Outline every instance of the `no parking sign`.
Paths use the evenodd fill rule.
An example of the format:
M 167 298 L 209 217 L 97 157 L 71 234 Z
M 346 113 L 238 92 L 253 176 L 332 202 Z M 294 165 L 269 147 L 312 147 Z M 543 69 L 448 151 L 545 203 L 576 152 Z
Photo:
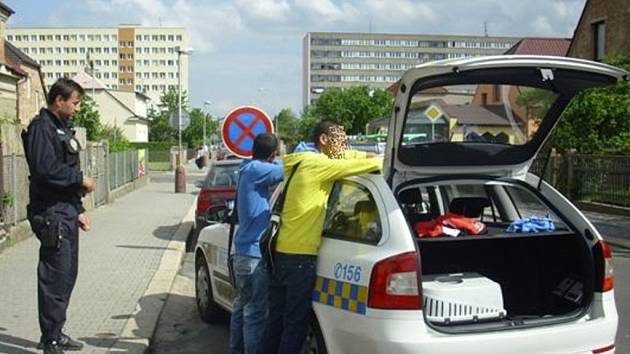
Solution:
M 259 108 L 251 106 L 242 106 L 234 109 L 229 113 L 223 122 L 222 129 L 222 139 L 226 148 L 235 155 L 244 158 L 252 158 L 252 154 L 254 138 L 259 134 L 264 133 L 273 133 L 273 124 L 271 119 Z

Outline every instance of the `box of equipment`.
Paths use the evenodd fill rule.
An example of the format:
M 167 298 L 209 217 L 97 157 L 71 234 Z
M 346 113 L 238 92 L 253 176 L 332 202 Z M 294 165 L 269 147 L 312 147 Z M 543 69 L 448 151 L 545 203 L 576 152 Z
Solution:
M 452 324 L 471 323 L 501 319 L 506 316 L 506 311 L 503 306 L 502 290 L 499 284 L 477 273 L 457 273 L 449 274 L 423 275 L 422 287 L 424 304 L 423 310 L 428 321 L 446 325 Z

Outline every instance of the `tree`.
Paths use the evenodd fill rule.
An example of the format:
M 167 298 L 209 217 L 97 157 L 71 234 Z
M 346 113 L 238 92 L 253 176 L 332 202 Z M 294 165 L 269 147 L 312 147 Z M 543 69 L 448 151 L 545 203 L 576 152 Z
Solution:
M 274 118 L 277 125 L 277 135 L 279 139 L 283 140 L 286 144 L 291 145 L 295 144 L 298 140 L 298 130 L 299 120 L 295 114 L 289 109 L 285 108 L 278 113 Z
M 178 140 L 178 131 L 170 126 L 170 115 L 174 112 L 178 112 L 178 91 L 173 88 L 169 88 L 169 90 L 164 92 L 160 98 L 160 104 L 161 110 L 158 110 L 151 108 L 148 113 L 149 122 L 149 141 L 174 141 Z M 187 92 L 182 92 L 182 111 L 186 111 L 188 106 Z
M 357 86 L 346 89 L 334 89 L 324 92 L 315 103 L 313 106 L 314 114 L 321 119 L 328 119 L 343 125 L 349 134 L 353 134 L 364 133 L 367 123 L 375 119 L 382 118 L 391 114 L 393 106 L 393 97 L 389 92 L 381 89 L 373 89 L 366 86 Z
M 131 144 L 129 140 L 124 136 L 124 133 L 121 127 L 116 127 L 105 124 L 102 128 L 101 133 L 101 139 L 105 139 L 108 140 L 109 146 L 109 151 L 112 152 L 123 151 L 131 149 Z
M 100 140 L 101 127 L 100 118 L 100 114 L 94 101 L 89 95 L 82 95 L 81 100 L 80 109 L 73 118 L 73 122 L 75 126 L 82 127 L 86 129 L 87 140 L 92 141 Z
M 311 134 L 314 127 L 320 119 L 314 112 L 313 106 L 307 106 L 302 113 L 301 118 L 298 124 L 298 134 L 299 140 L 304 141 L 311 141 L 312 139 Z
M 206 121 L 206 143 L 208 143 L 211 135 L 218 131 L 218 123 L 211 115 L 204 112 L 198 108 L 194 108 L 190 113 L 190 125 L 186 129 L 182 131 L 182 142 L 191 147 L 202 145 L 203 141 L 203 125 L 205 119 Z
M 575 148 L 582 153 L 630 152 L 630 83 L 623 81 L 613 86 L 589 89 L 575 97 L 564 112 L 550 142 L 551 146 L 564 150 L 571 148 Z M 606 62 L 630 71 L 630 56 L 608 58 Z

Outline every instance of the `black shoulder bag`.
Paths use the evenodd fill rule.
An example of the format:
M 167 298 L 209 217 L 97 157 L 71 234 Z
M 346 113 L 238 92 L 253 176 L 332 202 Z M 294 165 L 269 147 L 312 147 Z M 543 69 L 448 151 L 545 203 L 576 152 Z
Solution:
M 273 273 L 273 253 L 275 249 L 275 245 L 277 240 L 277 235 L 281 225 L 281 215 L 288 190 L 289 185 L 291 180 L 298 168 L 301 162 L 298 162 L 294 167 L 288 179 L 284 185 L 283 191 L 278 200 L 273 207 L 271 214 L 269 225 L 263 234 L 259 242 L 260 249 L 263 263 L 269 273 Z

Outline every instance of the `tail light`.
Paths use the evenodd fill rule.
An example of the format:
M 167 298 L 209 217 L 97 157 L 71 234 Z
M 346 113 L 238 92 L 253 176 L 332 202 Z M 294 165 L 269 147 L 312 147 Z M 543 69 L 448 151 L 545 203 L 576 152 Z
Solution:
M 614 289 L 614 274 L 612 260 L 612 253 L 611 249 L 607 243 L 600 239 L 596 248 L 597 248 L 600 253 L 597 258 L 602 262 L 601 269 L 602 278 L 601 280 L 601 284 L 596 284 L 596 290 L 601 292 L 605 292 Z
M 212 204 L 211 199 L 211 194 L 209 190 L 203 190 L 199 193 L 197 203 L 197 215 L 203 215 Z
M 418 257 L 415 252 L 409 252 L 385 259 L 377 263 L 373 269 L 370 282 L 369 293 L 368 306 L 372 308 L 387 309 L 402 309 L 417 310 L 422 309 L 422 298 L 418 282 L 419 266 Z

